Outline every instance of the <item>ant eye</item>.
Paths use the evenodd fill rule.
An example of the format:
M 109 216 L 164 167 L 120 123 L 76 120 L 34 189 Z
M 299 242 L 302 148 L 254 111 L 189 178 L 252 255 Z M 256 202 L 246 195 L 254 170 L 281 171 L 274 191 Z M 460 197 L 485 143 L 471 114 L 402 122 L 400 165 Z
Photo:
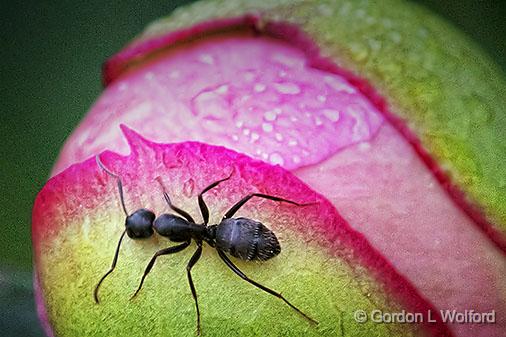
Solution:
M 146 209 L 139 209 L 127 217 L 125 224 L 127 233 L 130 238 L 145 238 L 150 237 L 153 233 L 153 222 L 155 218 L 155 214 L 151 211 Z

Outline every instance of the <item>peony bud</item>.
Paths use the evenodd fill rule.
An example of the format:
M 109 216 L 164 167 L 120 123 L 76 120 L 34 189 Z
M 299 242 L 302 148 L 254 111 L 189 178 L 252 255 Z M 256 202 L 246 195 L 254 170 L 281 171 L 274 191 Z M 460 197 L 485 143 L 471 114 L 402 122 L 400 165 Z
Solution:
M 33 214 L 33 235 L 41 312 L 50 332 L 58 336 L 194 335 L 196 314 L 184 269 L 195 249 L 194 244 L 180 254 L 159 257 L 139 296 L 129 301 L 153 253 L 174 244 L 159 235 L 143 240 L 124 239 L 116 269 L 102 284 L 99 304 L 93 303 L 93 289 L 110 264 L 125 222 L 115 180 L 95 163 L 97 153 L 107 169 L 122 178 L 127 212 L 149 207 L 157 215 L 170 211 L 162 196 L 165 187 L 172 201 L 201 222 L 196 197 L 205 186 L 232 173 L 231 179 L 205 195 L 215 225 L 228 208 L 248 193 L 259 192 L 313 205 L 301 207 L 264 200 L 251 201 L 239 214 L 262 222 L 278 236 L 282 252 L 270 261 L 255 263 L 233 260 L 249 277 L 281 293 L 320 323 L 313 327 L 281 301 L 244 282 L 224 265 L 213 248 L 207 246 L 192 273 L 200 303 L 203 335 L 296 335 L 475 335 L 500 336 L 506 321 L 497 314 L 497 324 L 443 324 L 440 310 L 505 312 L 505 226 L 504 179 L 500 164 L 505 158 L 500 135 L 505 83 L 481 53 L 454 30 L 414 5 L 401 3 L 382 4 L 307 2 L 256 4 L 218 1 L 197 3 L 151 25 L 144 34 L 104 65 L 106 90 L 64 146 L 51 179 L 36 198 Z M 374 322 L 370 315 L 375 309 L 383 313 L 407 312 L 422 316 L 412 324 Z M 362 310 L 369 316 L 365 324 L 354 314 Z

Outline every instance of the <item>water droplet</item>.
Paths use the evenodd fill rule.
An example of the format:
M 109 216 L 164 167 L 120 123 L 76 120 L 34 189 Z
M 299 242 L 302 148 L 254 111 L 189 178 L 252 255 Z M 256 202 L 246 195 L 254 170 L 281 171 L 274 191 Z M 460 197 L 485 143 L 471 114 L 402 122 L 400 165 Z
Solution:
M 269 110 L 264 113 L 264 119 L 268 121 L 272 121 L 276 120 L 277 116 L 276 112 L 273 110 Z
M 350 44 L 350 50 L 354 58 L 358 61 L 363 61 L 367 59 L 368 55 L 368 50 L 364 44 L 357 42 L 355 42 Z
M 283 135 L 280 133 L 276 133 L 275 136 L 276 140 L 280 142 L 283 141 Z
M 297 141 L 292 139 L 292 141 L 291 139 L 288 143 L 289 146 L 297 146 L 298 144 L 298 142 Z
M 262 126 L 263 131 L 268 133 L 273 131 L 273 127 L 272 124 L 268 123 L 263 123 Z
M 369 46 L 372 51 L 376 51 L 380 50 L 381 46 L 381 42 L 375 39 L 369 39 L 368 42 Z
M 273 109 L 274 112 L 279 115 L 280 113 L 281 115 L 282 111 L 280 108 L 277 108 Z
M 241 128 L 243 125 L 244 124 L 243 121 L 237 121 L 235 125 L 236 125 L 237 128 Z
M 232 138 L 234 141 L 238 141 L 239 139 L 239 137 L 238 136 L 234 134 L 233 136 L 232 134 Z
M 259 93 L 264 91 L 266 90 L 266 86 L 264 84 L 258 83 L 259 84 L 255 84 L 254 89 L 254 91 Z
M 336 122 L 339 120 L 340 116 L 339 111 L 331 109 L 323 109 L 322 112 L 324 116 L 332 122 Z
M 300 164 L 301 160 L 300 156 L 296 155 L 294 155 L 292 159 L 294 163 L 298 164 L 299 162 Z
M 262 158 L 265 160 L 269 159 L 268 158 L 268 154 L 266 153 L 262 153 Z
M 250 130 L 246 128 L 243 130 L 243 134 L 246 136 L 248 136 L 250 134 Z
M 369 136 L 369 129 L 367 125 L 365 123 L 360 112 L 350 107 L 350 108 L 346 109 L 349 116 L 355 119 L 355 121 L 354 125 L 352 129 L 352 140 L 355 141 L 360 141 Z
M 195 105 L 193 111 L 198 115 L 202 116 L 203 118 L 220 119 L 227 115 L 229 107 L 229 102 L 226 100 L 214 90 L 208 91 L 204 91 L 199 94 L 192 100 Z
M 277 91 L 282 94 L 293 95 L 298 94 L 300 93 L 300 89 L 299 86 L 293 83 L 289 83 L 285 82 L 286 83 L 275 83 L 274 86 Z
M 279 165 L 283 165 L 284 163 L 284 161 L 280 154 L 276 152 L 275 152 L 271 154 L 269 158 L 270 162 L 275 165 L 277 164 Z
M 228 85 L 222 85 L 216 89 L 215 92 L 220 94 L 224 94 L 228 92 Z
M 356 92 L 355 89 L 344 80 L 337 77 L 338 76 L 332 76 L 328 75 L 324 77 L 324 81 L 331 87 L 337 91 L 339 92 L 340 91 L 352 94 Z
M 258 133 L 254 132 L 251 135 L 251 142 L 253 142 L 257 141 L 260 137 Z
M 315 125 L 318 126 L 322 125 L 323 123 L 323 122 L 319 117 L 315 117 Z
M 389 34 L 390 39 L 396 44 L 400 43 L 401 39 L 401 34 L 398 32 L 394 31 Z
M 299 60 L 295 58 L 289 57 L 289 56 L 278 53 L 277 53 L 273 55 L 272 60 L 276 62 L 289 67 L 293 67 L 302 62 L 302 60 Z
M 333 8 L 326 4 L 319 4 L 317 8 L 319 14 L 326 17 L 332 17 L 334 13 L 333 10 Z

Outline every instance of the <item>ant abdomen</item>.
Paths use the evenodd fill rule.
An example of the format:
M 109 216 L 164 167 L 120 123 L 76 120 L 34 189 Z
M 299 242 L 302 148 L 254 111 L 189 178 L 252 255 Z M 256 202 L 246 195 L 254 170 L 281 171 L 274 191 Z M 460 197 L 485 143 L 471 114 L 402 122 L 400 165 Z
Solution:
M 233 256 L 247 261 L 254 260 L 258 260 L 265 261 L 279 254 L 281 250 L 279 242 L 274 233 L 261 223 L 251 219 L 245 218 L 232 218 L 225 219 L 216 227 L 216 247 L 224 251 L 229 253 Z

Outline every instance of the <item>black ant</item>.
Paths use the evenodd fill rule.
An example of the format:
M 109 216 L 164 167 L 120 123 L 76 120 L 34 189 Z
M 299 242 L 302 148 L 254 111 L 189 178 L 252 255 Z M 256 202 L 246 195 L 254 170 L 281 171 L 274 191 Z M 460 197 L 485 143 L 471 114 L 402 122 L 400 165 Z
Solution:
M 251 284 L 270 294 L 279 298 L 314 325 L 319 323 L 300 310 L 279 293 L 247 277 L 229 258 L 226 253 L 240 259 L 248 261 L 255 260 L 265 261 L 279 254 L 281 247 L 275 234 L 260 222 L 244 217 L 232 218 L 237 211 L 251 198 L 256 197 L 287 203 L 299 206 L 304 206 L 313 204 L 301 204 L 282 198 L 260 193 L 251 193 L 240 200 L 227 211 L 218 225 L 208 225 L 209 215 L 209 210 L 203 199 L 203 194 L 222 183 L 231 178 L 232 174 L 226 178 L 214 182 L 205 188 L 198 196 L 198 203 L 203 219 L 203 224 L 197 224 L 188 213 L 172 204 L 168 194 L 164 190 L 163 195 L 170 208 L 179 215 L 169 214 L 163 214 L 156 218 L 155 214 L 150 210 L 143 208 L 129 214 L 125 206 L 121 178 L 107 169 L 96 155 L 97 165 L 108 174 L 116 179 L 122 208 L 126 216 L 125 227 L 117 245 L 111 268 L 100 280 L 94 290 L 95 303 L 99 303 L 98 292 L 100 286 L 104 280 L 115 268 L 121 243 L 126 233 L 131 239 L 138 239 L 147 238 L 153 235 L 155 230 L 159 235 L 166 237 L 173 242 L 182 242 L 181 244 L 160 250 L 154 254 L 147 266 L 137 289 L 131 298 L 132 299 L 138 294 L 141 289 L 146 277 L 151 270 L 158 256 L 176 253 L 188 248 L 193 238 L 198 246 L 186 267 L 189 284 L 195 303 L 197 315 L 197 335 L 200 335 L 200 315 L 196 291 L 192 279 L 191 270 L 201 256 L 202 250 L 202 243 L 206 242 L 217 250 L 218 254 L 225 264 L 237 275 Z

